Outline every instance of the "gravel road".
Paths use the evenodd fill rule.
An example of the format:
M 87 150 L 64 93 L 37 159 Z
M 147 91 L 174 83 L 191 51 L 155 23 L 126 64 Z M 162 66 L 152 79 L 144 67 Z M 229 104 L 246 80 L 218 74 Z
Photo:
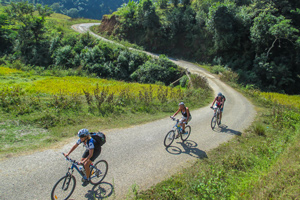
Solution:
M 195 161 L 207 157 L 206 152 L 231 139 L 236 135 L 240 135 L 242 131 L 250 125 L 254 118 L 256 113 L 253 106 L 245 97 L 204 70 L 188 62 L 172 59 L 173 62 L 184 68 L 188 68 L 191 72 L 200 74 L 206 76 L 215 94 L 220 91 L 226 95 L 226 103 L 224 109 L 224 117 L 222 121 L 222 126 L 216 131 L 212 131 L 210 127 L 210 122 L 213 112 L 208 106 L 200 109 L 191 111 L 193 118 L 190 124 L 192 128 L 192 132 L 190 137 L 187 142 L 181 143 L 180 139 L 175 140 L 171 147 L 166 149 L 163 144 L 164 137 L 175 123 L 168 118 L 159 120 L 149 123 L 131 127 L 124 129 L 115 129 L 106 131 L 107 135 L 107 142 L 104 146 L 100 157 L 109 163 L 109 172 L 103 183 L 97 186 L 88 185 L 87 187 L 82 187 L 79 177 L 76 172 L 77 185 L 71 199 L 81 200 L 88 199 L 100 199 L 107 197 L 110 199 L 124 199 L 128 193 L 133 184 L 137 184 L 140 189 L 146 189 L 155 184 L 169 177 L 173 174 L 180 172 L 181 168 L 186 167 Z M 47 150 L 29 155 L 10 158 L 0 162 L 0 199 L 3 200 L 39 200 L 50 199 L 50 195 L 52 188 L 56 181 L 66 173 L 67 163 L 60 153 L 68 151 L 78 138 L 75 137 L 70 139 L 70 143 L 60 148 Z M 87 32 L 92 24 L 83 24 L 79 25 L 74 25 L 72 28 L 80 32 Z M 71 155 L 72 158 L 79 159 L 84 149 L 80 146 Z M 177 108 L 173 108 L 175 113 Z M 98 128 L 101 129 L 101 123 Z

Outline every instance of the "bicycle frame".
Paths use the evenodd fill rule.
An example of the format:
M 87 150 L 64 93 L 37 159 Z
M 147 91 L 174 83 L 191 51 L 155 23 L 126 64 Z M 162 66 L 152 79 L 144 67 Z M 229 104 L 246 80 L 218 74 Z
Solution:
M 68 170 L 67 174 L 69 174 L 73 174 L 74 170 L 74 167 L 78 173 L 83 177 L 81 178 L 84 178 L 84 174 L 80 171 L 78 165 L 79 165 L 77 161 L 75 160 L 70 159 L 72 158 L 66 157 L 66 160 L 72 163 L 71 167 L 68 168 Z M 90 173 L 90 180 L 91 179 L 95 177 L 97 175 L 93 176 L 91 176 L 92 175 L 94 174 L 94 172 L 93 170 L 93 174 L 91 174 Z M 98 169 L 94 167 L 93 163 L 89 166 L 91 167 L 98 171 Z M 70 170 L 72 170 L 72 172 L 70 173 Z
M 176 131 L 177 130 L 179 134 L 181 132 L 182 128 L 182 126 L 180 125 L 178 126 L 180 120 L 178 119 L 176 119 L 176 123 L 173 127 L 174 131 Z
M 214 114 L 214 115 L 219 116 L 220 116 L 220 108 L 218 107 L 214 107 L 213 110 L 215 111 Z

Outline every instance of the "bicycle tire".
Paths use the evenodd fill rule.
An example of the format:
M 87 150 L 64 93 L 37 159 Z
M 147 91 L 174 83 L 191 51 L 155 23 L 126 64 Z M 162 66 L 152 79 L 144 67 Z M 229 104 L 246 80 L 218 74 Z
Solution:
M 191 132 L 191 128 L 188 124 L 185 128 L 185 132 L 189 132 L 186 134 L 179 134 L 181 135 L 181 139 L 183 142 L 187 140 L 189 137 Z
M 51 195 L 51 199 L 54 200 L 66 200 L 71 196 L 74 191 L 76 184 L 76 180 L 74 176 L 72 175 L 65 175 L 57 181 L 52 190 Z M 55 189 L 59 189 L 61 188 L 57 187 L 62 181 L 62 185 L 61 192 L 63 193 L 67 190 L 69 189 L 70 184 L 73 180 L 73 184 L 72 184 L 70 193 L 65 197 L 64 196 L 66 195 L 63 195 L 59 194 L 58 190 Z
M 213 131 L 215 127 L 217 122 L 216 116 L 213 116 L 211 122 L 211 127 Z
M 176 131 L 173 130 L 169 131 L 165 137 L 164 142 L 165 147 L 169 147 L 173 142 L 175 138 L 175 132 Z
M 91 168 L 90 174 L 91 173 L 90 177 L 91 177 L 90 183 L 93 185 L 97 185 L 101 183 L 106 176 L 108 171 L 108 165 L 107 161 L 103 160 L 99 160 L 101 161 L 96 162 L 94 165 L 95 168 Z M 99 173 L 100 172 L 102 173 Z

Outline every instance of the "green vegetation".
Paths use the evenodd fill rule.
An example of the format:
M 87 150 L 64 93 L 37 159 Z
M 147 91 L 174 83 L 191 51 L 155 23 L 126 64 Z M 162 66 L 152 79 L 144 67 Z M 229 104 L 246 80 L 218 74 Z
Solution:
M 234 1 L 213 0 L 177 1 L 173 0 L 171 4 L 165 1 L 142 0 L 138 2 L 130 1 L 108 17 L 104 16 L 103 22 L 96 32 L 113 35 L 121 40 L 126 40 L 144 47 L 147 50 L 159 53 L 170 54 L 194 60 L 201 63 L 208 63 L 213 65 L 226 66 L 239 74 L 239 81 L 245 85 L 254 84 L 262 90 L 295 94 L 300 92 L 299 68 L 300 52 L 300 39 L 299 35 L 300 25 L 300 1 L 291 0 L 283 1 L 272 0 Z
M 299 187 L 300 182 L 298 178 L 300 171 L 299 163 L 300 161 L 299 153 L 300 129 L 300 113 L 297 103 L 300 99 L 300 96 L 292 96 L 273 93 L 270 94 L 261 92 L 251 87 L 244 88 L 231 83 L 252 101 L 257 107 L 258 114 L 255 121 L 241 136 L 237 136 L 232 140 L 206 153 L 208 157 L 198 161 L 191 166 L 181 171 L 177 174 L 145 191 L 134 191 L 132 199 L 294 199 L 298 198 L 300 194 Z
M 69 16 L 73 18 L 84 18 L 97 19 L 101 19 L 104 14 L 108 14 L 114 11 L 124 3 L 128 2 L 127 1 L 121 0 L 112 0 L 108 1 L 102 0 L 77 1 L 59 0 L 28 0 L 29 3 L 36 4 L 40 4 L 49 6 L 54 12 L 63 14 Z M 22 0 L 0 0 L 0 4 L 1 4 L 5 5 L 11 2 L 17 3 L 15 2 L 22 2 Z
M 70 33 L 70 27 L 67 27 L 72 23 L 78 23 L 82 20 L 72 20 L 59 14 L 53 14 L 47 6 L 43 7 L 39 5 L 35 7 L 31 4 L 21 2 L 16 4 L 13 3 L 4 9 L 3 18 L 0 33 L 0 39 L 4 40 L 4 45 L 0 49 L 0 54 L 5 55 L 1 62 L 8 64 L 20 63 L 26 65 L 26 69 L 23 66 L 23 70 L 34 70 L 53 69 L 65 69 L 76 70 L 76 74 L 87 74 L 104 78 L 110 78 L 127 81 L 134 81 L 144 83 L 149 83 L 162 82 L 167 85 L 179 78 L 182 73 L 178 67 L 164 56 L 160 56 L 159 59 L 154 59 L 144 53 L 133 51 L 129 51 L 127 48 L 97 40 L 88 34 L 79 35 Z
M 179 101 L 188 101 L 191 108 L 197 108 L 207 104 L 211 94 L 205 79 L 194 77 L 195 82 L 194 85 L 195 89 L 182 88 L 178 87 L 174 88 L 161 85 L 132 83 L 128 83 L 119 81 L 75 76 L 68 76 L 59 70 L 61 77 L 50 75 L 58 72 L 51 70 L 50 71 L 44 70 L 41 76 L 38 71 L 33 71 L 25 72 L 20 70 L 4 67 L 0 67 L 0 131 L 1 143 L 0 154 L 2 155 L 45 146 L 64 139 L 73 136 L 80 127 L 88 127 L 91 129 L 104 129 L 116 127 L 122 127 L 141 123 L 168 116 L 176 109 Z M 120 118 L 125 119 L 120 122 Z
M 74 35 L 79 34 L 72 29 L 71 30 L 71 26 L 75 24 L 88 23 L 99 23 L 102 21 L 98 20 L 89 19 L 79 18 L 72 18 L 65 15 L 56 13 L 52 13 L 50 17 L 46 17 L 46 21 L 45 26 L 50 30 L 54 30 L 59 33 L 70 34 Z
M 204 78 L 193 76 L 194 88 L 190 89 L 187 81 L 184 87 L 176 86 L 166 87 L 184 74 L 179 67 L 170 61 L 162 54 L 157 60 L 144 53 L 129 50 L 125 47 L 100 41 L 87 34 L 72 33 L 69 26 L 74 23 L 94 22 L 90 20 L 79 19 L 75 20 L 60 14 L 55 14 L 47 7 L 20 2 L 15 4 L 14 3 L 0 10 L 0 40 L 3 42 L 0 49 L 0 78 L 0 103 L 1 147 L 0 151 L 1 157 L 9 153 L 18 153 L 22 151 L 45 147 L 73 136 L 76 131 L 84 126 L 92 130 L 103 129 L 128 126 L 142 123 L 168 116 L 177 106 L 179 101 L 188 101 L 191 108 L 197 108 L 206 104 L 211 93 Z M 125 119 L 120 122 L 120 118 Z

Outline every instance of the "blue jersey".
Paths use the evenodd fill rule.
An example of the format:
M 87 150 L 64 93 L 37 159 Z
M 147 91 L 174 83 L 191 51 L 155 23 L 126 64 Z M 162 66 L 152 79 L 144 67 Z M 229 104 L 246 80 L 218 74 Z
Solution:
M 86 144 L 82 144 L 84 145 L 84 148 L 85 146 L 87 150 L 90 150 L 95 148 L 95 145 L 96 141 L 92 138 L 89 140 L 88 140 Z M 78 138 L 77 144 L 80 145 L 82 143 L 84 143 L 79 139 Z

